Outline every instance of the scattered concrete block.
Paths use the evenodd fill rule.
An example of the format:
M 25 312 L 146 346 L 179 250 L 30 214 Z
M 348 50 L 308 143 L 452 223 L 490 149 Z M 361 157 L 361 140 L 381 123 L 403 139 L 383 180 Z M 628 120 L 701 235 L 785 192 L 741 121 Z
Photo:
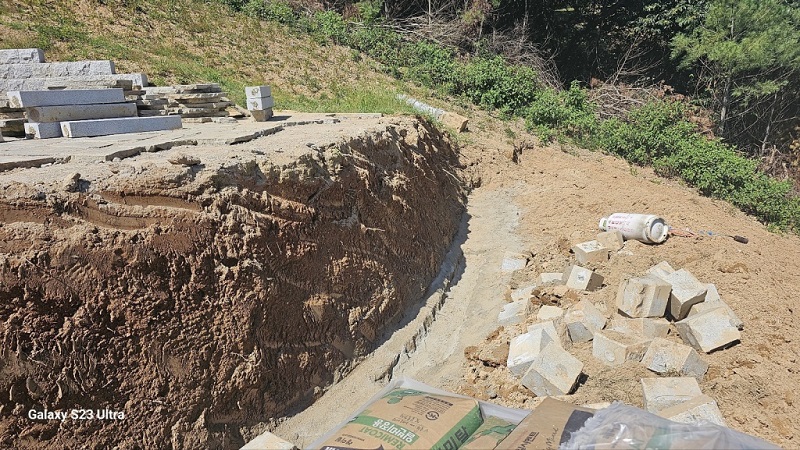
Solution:
M 524 300 L 520 300 L 505 304 L 498 316 L 498 324 L 506 326 L 524 322 L 530 310 L 530 301 L 526 299 Z
M 663 318 L 628 318 L 620 316 L 616 316 L 612 320 L 610 328 L 615 330 L 640 335 L 650 339 L 659 338 L 663 338 L 667 336 L 669 330 L 670 322 Z
M 577 265 L 569 266 L 563 275 L 566 277 L 566 286 L 573 289 L 588 291 L 594 291 L 602 287 L 604 278 L 596 272 Z
M 741 339 L 741 334 L 739 330 L 731 324 L 731 320 L 724 307 L 719 306 L 705 312 L 688 317 L 676 323 L 676 327 L 682 339 L 687 343 L 699 351 L 709 353 L 713 351 L 733 344 Z
M 663 261 L 647 270 L 646 274 L 652 274 L 662 279 L 666 276 L 670 274 L 676 272 L 667 261 Z
M 640 362 L 650 344 L 650 340 L 638 335 L 624 333 L 619 331 L 611 330 L 599 330 L 594 333 L 593 340 L 593 356 L 605 364 L 611 366 L 620 365 L 627 361 L 631 361 Z
M 582 371 L 583 363 L 563 349 L 555 345 L 547 345 L 531 363 L 529 368 L 522 378 L 521 383 L 538 396 L 545 396 L 566 395 L 572 392 Z
M 273 112 L 272 108 L 268 108 L 264 110 L 254 110 L 250 111 L 252 117 L 254 121 L 259 122 L 264 122 L 268 120 L 273 117 Z
M 466 130 L 468 125 L 468 119 L 465 117 L 455 113 L 451 112 L 444 112 L 439 118 L 443 125 L 454 129 L 459 132 L 462 132 Z
M 77 89 L 73 90 L 33 91 L 8 91 L 9 104 L 13 107 L 18 108 L 29 108 L 47 106 L 80 105 L 86 105 L 112 103 L 125 103 L 124 91 L 121 89 Z
M 529 325 L 527 329 L 528 333 L 532 333 L 539 329 L 543 329 L 548 334 L 563 348 L 566 349 L 571 346 L 571 342 L 565 324 L 563 323 L 563 319 L 553 319 Z
M 721 299 L 716 287 L 714 284 L 707 284 L 707 293 L 704 302 L 693 305 L 689 312 L 689 316 L 702 313 L 719 306 L 723 307 L 730 318 L 732 325 L 741 331 L 744 329 L 744 323 L 736 314 L 729 305 Z
M 542 305 L 537 313 L 537 319 L 540 321 L 544 321 L 561 319 L 564 315 L 564 310 L 558 306 L 546 305 Z
M 26 137 L 37 139 L 45 139 L 63 137 L 60 122 L 40 123 L 29 122 L 24 124 Z
M 503 260 L 501 264 L 501 270 L 504 272 L 511 272 L 525 268 L 527 264 L 527 258 L 520 255 L 507 252 L 504 256 Z
M 655 414 L 670 407 L 690 400 L 703 394 L 696 379 L 692 377 L 665 377 L 663 378 L 645 378 L 641 380 L 644 399 L 644 409 Z
M 615 252 L 623 248 L 624 243 L 624 239 L 622 233 L 617 230 L 613 230 L 600 233 L 597 235 L 596 240 L 600 245 L 609 250 Z
M 93 75 L 109 75 L 115 73 L 113 62 L 108 60 L 93 60 L 89 61 L 38 63 L 34 64 L 26 63 L 0 65 L 0 79 L 13 79 L 36 78 L 59 77 Z
M 543 328 L 539 328 L 532 331 L 513 338 L 510 343 L 507 365 L 513 376 L 520 377 L 525 374 L 533 360 L 540 354 L 543 349 L 549 345 L 561 345 L 555 343 L 557 338 L 553 336 Z
M 108 103 L 106 104 L 78 105 L 58 106 L 47 106 L 26 108 L 26 114 L 29 121 L 43 123 L 68 121 L 125 117 L 137 117 L 137 108 L 135 103 Z
M 539 277 L 539 285 L 554 284 L 559 285 L 564 283 L 563 276 L 565 275 L 562 273 L 541 273 Z
M 667 408 L 657 412 L 657 415 L 676 422 L 689 424 L 704 420 L 722 426 L 727 426 L 718 405 L 714 399 L 706 395 L 701 395 L 692 399 Z
M 157 131 L 180 129 L 182 125 L 180 116 L 163 116 L 159 117 L 134 117 L 62 122 L 62 134 L 66 137 L 76 138 L 77 137 L 88 137 L 108 135 L 130 133 Z
M 243 446 L 240 450 L 263 450 L 267 449 L 272 450 L 297 450 L 297 447 L 293 444 L 269 432 L 265 432 L 258 436 Z
M 0 50 L 0 64 L 13 64 L 36 63 L 45 63 L 44 53 L 42 49 L 34 48 L 28 48 L 26 49 L 4 49 Z
M 600 402 L 596 403 L 589 403 L 581 405 L 581 407 L 595 410 L 596 411 L 606 408 L 610 406 L 611 406 L 611 402 Z
M 536 287 L 536 285 L 531 285 L 516 289 L 511 292 L 511 297 L 512 301 L 525 300 L 529 300 L 533 291 Z
M 675 320 L 682 320 L 688 315 L 689 311 L 693 305 L 704 301 L 707 291 L 707 287 L 696 278 L 688 271 L 684 269 L 680 269 L 661 278 L 672 286 L 672 289 L 667 309 L 671 317 Z
M 5 142 L 1 131 L 0 132 L 0 143 Z
M 627 279 L 622 281 L 618 290 L 616 302 L 617 308 L 623 313 L 630 317 L 663 317 L 669 300 L 672 287 L 670 284 L 653 275 L 645 275 L 647 276 Z
M 663 374 L 672 372 L 677 373 L 683 376 L 691 376 L 699 379 L 703 377 L 708 369 L 708 363 L 703 360 L 694 348 L 679 343 L 675 343 L 665 339 L 659 338 L 654 338 L 642 359 L 642 364 L 650 370 L 654 372 Z
M 246 98 L 247 109 L 252 111 L 253 110 L 263 110 L 275 107 L 274 106 L 274 101 L 272 97 L 262 97 L 258 98 Z
M 606 322 L 606 317 L 590 302 L 585 299 L 568 309 L 564 317 L 564 322 L 568 331 L 571 341 L 575 343 L 588 341 L 592 340 L 595 332 L 604 329 Z
M 609 258 L 609 249 L 602 246 L 597 240 L 593 240 L 574 245 L 572 248 L 573 253 L 574 253 L 579 264 L 596 263 L 606 262 Z
M 267 85 L 260 86 L 253 86 L 245 87 L 245 94 L 247 99 L 254 98 L 258 98 L 271 97 L 271 87 Z

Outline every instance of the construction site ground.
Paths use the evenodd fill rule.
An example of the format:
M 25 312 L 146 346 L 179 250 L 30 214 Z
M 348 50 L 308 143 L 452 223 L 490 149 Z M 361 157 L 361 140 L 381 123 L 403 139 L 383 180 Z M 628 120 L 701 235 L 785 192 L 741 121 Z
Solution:
M 496 319 L 511 290 L 534 282 L 541 272 L 560 272 L 574 260 L 570 246 L 595 238 L 599 218 L 615 212 L 656 213 L 677 229 L 712 230 L 720 236 L 672 237 L 660 246 L 631 241 L 595 270 L 605 276 L 605 286 L 597 292 L 575 294 L 590 299 L 612 316 L 618 283 L 664 260 L 712 284 L 745 324 L 740 344 L 702 357 L 711 365 L 699 386 L 716 400 L 729 426 L 785 447 L 796 447 L 800 428 L 796 384 L 800 370 L 796 302 L 800 284 L 800 237 L 772 232 L 728 203 L 706 198 L 682 184 L 607 155 L 558 144 L 536 145 L 520 123 L 504 122 L 476 112 L 456 148 L 425 124 L 406 117 L 280 113 L 271 122 L 188 124 L 180 131 L 90 139 L 0 143 L 3 237 L 0 273 L 13 300 L 7 307 L 0 382 L 10 386 L 8 408 L 0 419 L 0 444 L 18 448 L 68 448 L 89 442 L 95 447 L 234 448 L 267 429 L 303 448 L 344 419 L 394 377 L 407 376 L 434 386 L 511 407 L 532 409 L 539 401 L 503 367 L 485 363 L 501 358 L 517 328 L 499 329 Z M 582 343 L 570 351 L 585 363 L 584 376 L 575 393 L 562 399 L 581 405 L 615 400 L 642 407 L 640 378 L 656 376 L 634 362 L 611 368 L 591 357 L 591 343 Z M 36 400 L 59 407 L 91 398 L 97 408 L 110 404 L 125 408 L 127 423 L 36 424 L 25 418 L 25 406 Z M 526 268 L 513 272 L 501 270 L 504 258 L 525 256 Z M 748 236 L 746 245 L 721 234 Z M 464 186 L 470 188 L 464 212 L 461 198 Z M 44 374 L 37 356 L 53 367 Z
M 559 272 L 575 258 L 570 253 L 571 245 L 595 238 L 599 218 L 614 212 L 635 212 L 661 215 L 673 228 L 747 236 L 748 245 L 720 235 L 691 238 L 673 237 L 661 245 L 647 245 L 633 240 L 596 270 L 605 277 L 605 287 L 598 292 L 581 294 L 612 313 L 617 288 L 622 279 L 639 274 L 661 261 L 689 270 L 703 282 L 716 284 L 722 297 L 745 323 L 741 344 L 703 356 L 711 365 L 700 385 L 704 393 L 716 399 L 729 427 L 764 438 L 782 447 L 795 447 L 800 430 L 800 419 L 794 412 L 799 398 L 795 385 L 800 376 L 797 292 L 800 287 L 800 238 L 773 232 L 729 204 L 704 197 L 677 181 L 656 176 L 651 169 L 632 166 L 618 158 L 561 145 L 520 145 L 524 139 L 521 124 L 507 125 L 485 117 L 472 124 L 461 153 L 481 182 L 469 195 L 466 216 L 438 280 L 432 287 L 423 307 L 414 311 L 403 328 L 393 334 L 344 379 L 330 388 L 316 403 L 280 424 L 273 432 L 303 447 L 345 419 L 393 377 L 406 376 L 442 388 L 511 407 L 532 408 L 540 402 L 502 367 L 491 368 L 480 359 L 501 359 L 513 334 L 497 326 L 497 314 L 508 300 L 508 290 L 533 283 L 540 272 Z M 583 362 L 586 376 L 575 393 L 562 399 L 578 404 L 618 401 L 642 407 L 641 378 L 657 376 L 634 362 L 611 368 L 593 358 L 591 342 L 575 345 L 571 351 Z M 519 254 L 528 255 L 528 267 L 513 274 L 500 270 L 503 258 Z M 514 144 L 523 150 L 513 162 Z M 673 329 L 669 338 L 680 342 Z

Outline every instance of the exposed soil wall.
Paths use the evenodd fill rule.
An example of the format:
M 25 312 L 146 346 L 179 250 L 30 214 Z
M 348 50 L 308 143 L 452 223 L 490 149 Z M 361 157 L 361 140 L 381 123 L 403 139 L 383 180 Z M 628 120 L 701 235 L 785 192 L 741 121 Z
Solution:
M 369 351 L 406 308 L 424 293 L 457 229 L 464 206 L 463 184 L 458 174 L 458 156 L 450 143 L 428 124 L 410 119 L 383 120 L 360 134 L 321 145 L 307 144 L 291 158 L 272 157 L 260 138 L 211 171 L 211 165 L 187 167 L 166 163 L 138 166 L 121 164 L 107 177 L 73 177 L 59 183 L 5 183 L 0 198 L 0 448 L 34 448 L 235 448 L 244 443 L 238 428 L 264 422 L 312 399 Z M 124 413 L 124 420 L 31 420 L 30 411 L 108 410 Z

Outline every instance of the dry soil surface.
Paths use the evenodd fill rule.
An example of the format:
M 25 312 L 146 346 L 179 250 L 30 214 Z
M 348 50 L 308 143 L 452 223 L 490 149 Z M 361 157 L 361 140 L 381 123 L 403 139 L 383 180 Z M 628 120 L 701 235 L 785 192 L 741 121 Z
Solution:
M 420 315 L 435 316 L 410 348 L 402 344 L 410 335 L 398 332 L 310 408 L 289 418 L 274 430 L 276 434 L 304 446 L 344 419 L 394 376 L 405 375 L 429 384 L 507 406 L 533 408 L 540 401 L 509 374 L 503 363 L 509 340 L 524 331 L 524 324 L 499 329 L 496 315 L 509 299 L 509 290 L 535 281 L 538 273 L 560 271 L 574 260 L 570 246 L 595 237 L 599 218 L 614 212 L 641 212 L 661 215 L 674 227 L 746 236 L 751 241 L 745 245 L 723 236 L 693 238 L 673 237 L 659 246 L 630 241 L 606 263 L 593 266 L 606 280 L 600 291 L 551 299 L 565 307 L 585 297 L 611 316 L 614 312 L 613 301 L 621 279 L 638 274 L 661 261 L 690 271 L 703 282 L 715 284 L 723 298 L 746 324 L 739 345 L 702 356 L 711 366 L 700 384 L 704 393 L 715 398 L 729 426 L 785 447 L 797 447 L 800 419 L 795 413 L 799 399 L 796 386 L 800 378 L 796 296 L 800 283 L 800 240 L 797 236 L 777 234 L 725 202 L 704 198 L 676 181 L 658 177 L 648 169 L 635 167 L 610 156 L 559 146 L 525 148 L 512 162 L 513 141 L 486 121 L 479 124 L 484 130 L 471 132 L 462 153 L 482 175 L 482 184 L 470 194 L 463 238 L 455 243 L 464 253 L 438 313 L 423 310 Z M 574 394 L 562 399 L 579 404 L 618 400 L 642 407 L 641 378 L 659 376 L 632 362 L 612 369 L 591 357 L 591 342 L 573 346 L 571 352 L 584 362 L 585 377 Z M 500 264 L 507 252 L 528 255 L 527 267 L 513 274 L 500 271 Z M 668 339 L 681 342 L 673 325 Z

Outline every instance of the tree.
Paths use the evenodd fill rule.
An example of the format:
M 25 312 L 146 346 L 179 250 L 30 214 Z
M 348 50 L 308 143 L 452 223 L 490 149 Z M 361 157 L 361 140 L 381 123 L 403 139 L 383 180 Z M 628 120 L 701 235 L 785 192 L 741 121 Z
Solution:
M 718 115 L 717 133 L 732 142 L 754 150 L 760 148 L 762 153 L 770 146 L 779 145 L 788 138 L 787 128 L 797 121 L 798 114 L 797 95 L 800 91 L 800 8 L 796 2 L 780 0 L 713 0 L 708 7 L 702 25 L 689 34 L 680 34 L 673 39 L 673 57 L 680 61 L 680 67 L 694 71 L 698 84 L 695 92 L 706 97 Z

